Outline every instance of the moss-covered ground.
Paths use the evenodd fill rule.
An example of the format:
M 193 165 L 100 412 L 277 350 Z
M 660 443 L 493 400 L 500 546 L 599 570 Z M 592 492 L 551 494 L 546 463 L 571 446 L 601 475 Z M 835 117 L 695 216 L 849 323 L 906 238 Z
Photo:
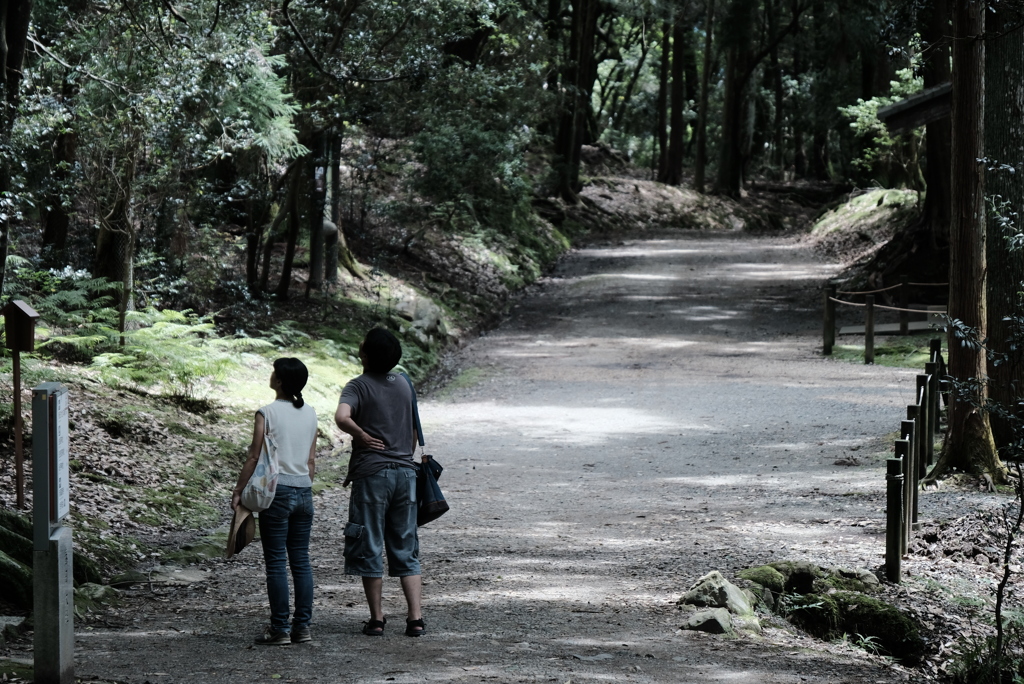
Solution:
M 942 338 L 942 353 L 945 358 L 947 353 L 945 336 L 940 332 L 926 335 L 876 337 L 875 346 L 875 364 L 889 367 L 918 368 L 923 372 L 924 366 L 929 360 L 929 343 L 931 339 Z M 845 343 L 836 344 L 833 348 L 832 358 L 841 361 L 856 363 L 864 363 L 865 348 L 862 336 L 858 339 L 854 336 L 844 336 L 836 341 Z

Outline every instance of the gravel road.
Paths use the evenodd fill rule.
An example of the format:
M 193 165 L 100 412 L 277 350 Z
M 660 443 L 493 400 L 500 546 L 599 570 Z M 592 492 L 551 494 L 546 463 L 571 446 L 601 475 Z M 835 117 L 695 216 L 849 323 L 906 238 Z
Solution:
M 78 675 L 125 682 L 264 682 L 268 680 L 350 682 L 597 682 L 864 683 L 908 681 L 908 671 L 842 644 L 823 644 L 766 620 L 763 635 L 727 638 L 677 630 L 683 619 L 674 602 L 698 577 L 715 568 L 731 578 L 738 569 L 782 558 L 873 568 L 882 564 L 885 436 L 894 430 L 913 394 L 914 371 L 836 362 L 820 357 L 820 282 L 835 271 L 792 240 L 731 233 L 676 234 L 667 238 L 618 242 L 576 251 L 521 299 L 504 325 L 469 344 L 449 362 L 455 378 L 421 403 L 429 449 L 446 468 L 441 481 L 453 511 L 421 531 L 428 635 L 416 640 L 402 636 L 402 603 L 396 580 L 385 582 L 385 603 L 392 616 L 383 639 L 358 633 L 366 614 L 358 581 L 341 575 L 342 528 L 348 492 L 337 488 L 320 496 L 314 534 L 314 573 L 318 588 L 313 643 L 295 646 L 252 648 L 267 614 L 258 546 L 235 560 L 201 566 L 198 583 L 128 592 L 131 623 L 78 631 Z

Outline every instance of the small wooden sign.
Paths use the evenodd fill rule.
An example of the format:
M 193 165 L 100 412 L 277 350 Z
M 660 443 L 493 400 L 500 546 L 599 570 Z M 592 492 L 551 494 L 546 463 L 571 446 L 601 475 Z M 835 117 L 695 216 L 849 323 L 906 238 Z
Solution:
M 5 317 L 5 327 L 6 347 L 12 351 L 23 352 L 34 352 L 35 330 L 35 321 L 39 318 L 39 314 L 30 306 L 22 300 L 12 300 L 0 312 Z

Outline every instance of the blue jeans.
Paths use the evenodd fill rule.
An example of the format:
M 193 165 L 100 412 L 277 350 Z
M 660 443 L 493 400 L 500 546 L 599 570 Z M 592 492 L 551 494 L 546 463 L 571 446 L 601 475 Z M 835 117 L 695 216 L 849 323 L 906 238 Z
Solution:
M 417 531 L 417 506 L 416 485 L 418 472 L 414 468 L 391 466 L 353 482 L 349 508 L 349 521 L 345 528 L 345 574 L 379 578 L 383 576 L 383 551 L 388 555 L 388 575 L 394 577 L 420 575 L 419 546 Z
M 313 586 L 312 570 L 309 555 L 309 545 L 313 515 L 312 489 L 278 485 L 271 507 L 259 514 L 259 526 L 266 568 L 267 587 L 271 611 L 271 628 L 276 631 L 290 632 L 289 619 L 289 591 L 286 565 L 290 565 L 295 591 L 295 609 L 292 622 L 295 627 L 308 626 L 312 618 Z

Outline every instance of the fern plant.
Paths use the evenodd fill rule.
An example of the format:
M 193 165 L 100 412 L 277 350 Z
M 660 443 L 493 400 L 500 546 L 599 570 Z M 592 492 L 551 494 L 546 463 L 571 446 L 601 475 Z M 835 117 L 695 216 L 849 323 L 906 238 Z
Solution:
M 118 341 L 116 328 L 117 314 L 113 307 L 114 295 L 120 287 L 104 278 L 93 278 L 87 271 L 75 271 L 69 267 L 62 270 L 33 268 L 31 261 L 19 257 L 8 259 L 8 264 L 15 264 L 8 282 L 11 298 L 24 299 L 41 315 L 36 331 L 44 339 L 36 346 L 39 350 L 61 360 L 76 362 L 89 361 L 97 351 L 112 348 Z
M 236 364 L 235 357 L 242 352 L 272 348 L 271 342 L 256 338 L 222 338 L 217 336 L 213 323 L 188 311 L 159 310 L 150 308 L 128 314 L 131 330 L 125 333 L 125 345 L 116 351 L 101 353 L 93 359 L 93 365 L 108 384 L 133 390 L 152 389 L 189 410 L 200 412 L 207 410 L 213 405 L 208 396 L 215 385 L 223 380 L 229 370 Z

